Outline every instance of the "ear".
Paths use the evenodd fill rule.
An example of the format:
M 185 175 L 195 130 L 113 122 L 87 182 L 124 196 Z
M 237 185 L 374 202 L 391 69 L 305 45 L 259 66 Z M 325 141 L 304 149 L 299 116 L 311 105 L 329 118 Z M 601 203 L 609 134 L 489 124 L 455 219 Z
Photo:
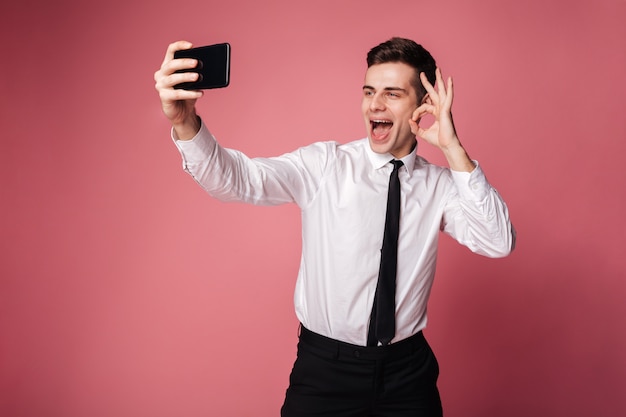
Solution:
M 421 105 L 425 103 L 433 105 L 431 104 L 433 104 L 431 99 L 429 93 L 426 93 L 423 97 L 420 104 Z

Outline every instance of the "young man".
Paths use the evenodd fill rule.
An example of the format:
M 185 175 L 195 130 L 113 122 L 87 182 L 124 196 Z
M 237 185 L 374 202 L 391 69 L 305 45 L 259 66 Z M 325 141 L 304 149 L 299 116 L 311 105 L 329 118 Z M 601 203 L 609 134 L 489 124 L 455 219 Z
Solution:
M 473 251 L 489 257 L 507 256 L 514 247 L 515 235 L 504 202 L 487 181 L 480 167 L 468 157 L 456 134 L 451 113 L 453 86 L 451 78 L 445 82 L 430 53 L 411 40 L 394 38 L 373 48 L 368 54 L 362 102 L 362 111 L 368 138 L 344 144 L 320 142 L 278 157 L 249 159 L 242 152 L 222 148 L 195 113 L 195 102 L 203 92 L 172 89 L 175 84 L 196 79 L 194 73 L 174 73 L 179 69 L 195 67 L 193 59 L 173 59 L 174 50 L 192 47 L 187 41 L 170 44 L 160 70 L 154 76 L 165 114 L 172 123 L 174 140 L 181 153 L 186 169 L 210 195 L 225 201 L 238 201 L 262 205 L 294 202 L 302 209 L 303 249 L 295 293 L 296 314 L 302 324 L 297 356 L 281 413 L 283 417 L 328 416 L 442 416 L 437 386 L 438 364 L 421 331 L 426 327 L 426 307 L 434 276 L 439 232 L 446 232 Z M 443 151 L 450 168 L 434 166 L 416 154 L 416 136 Z M 434 115 L 434 123 L 426 129 L 419 125 L 422 116 Z

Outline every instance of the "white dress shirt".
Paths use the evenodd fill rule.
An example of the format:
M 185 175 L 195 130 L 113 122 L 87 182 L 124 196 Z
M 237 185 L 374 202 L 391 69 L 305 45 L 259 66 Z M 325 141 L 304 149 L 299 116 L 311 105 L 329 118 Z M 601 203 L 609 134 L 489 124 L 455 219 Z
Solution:
M 260 205 L 295 203 L 300 207 L 302 215 L 302 251 L 294 298 L 297 317 L 307 329 L 330 338 L 362 346 L 366 344 L 369 320 L 377 282 L 385 218 L 387 193 L 393 155 L 373 153 L 366 138 L 342 145 L 332 142 L 319 142 L 277 157 L 252 159 L 237 151 L 221 147 L 203 123 L 199 133 L 190 141 L 174 141 L 183 158 L 183 168 L 212 196 L 223 201 L 236 201 Z M 427 303 L 434 277 L 439 233 L 441 229 L 476 253 L 491 257 L 506 256 L 514 247 L 515 235 L 505 203 L 487 181 L 479 165 L 472 173 L 455 172 L 429 163 L 414 151 L 402 159 L 404 165 L 399 172 L 401 187 L 401 207 L 396 296 L 396 334 L 393 343 L 411 336 L 425 327 L 427 320 Z

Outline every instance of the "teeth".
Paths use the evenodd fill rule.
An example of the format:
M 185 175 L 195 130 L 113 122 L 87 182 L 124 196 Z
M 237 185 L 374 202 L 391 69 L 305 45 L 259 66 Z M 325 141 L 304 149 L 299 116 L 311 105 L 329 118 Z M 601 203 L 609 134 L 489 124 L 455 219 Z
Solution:
M 393 123 L 391 121 L 383 120 L 373 120 L 370 122 L 374 123 L 383 124 L 389 124 Z

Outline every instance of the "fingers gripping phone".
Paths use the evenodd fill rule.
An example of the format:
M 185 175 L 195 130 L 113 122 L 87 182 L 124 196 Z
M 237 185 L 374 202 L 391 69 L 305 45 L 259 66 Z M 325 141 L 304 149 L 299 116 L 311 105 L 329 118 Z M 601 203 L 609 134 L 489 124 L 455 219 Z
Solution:
M 175 89 L 197 90 L 202 89 L 211 89 L 227 87 L 230 81 L 230 59 L 231 51 L 230 44 L 226 43 L 217 44 L 182 50 L 175 51 L 174 58 L 193 58 L 198 60 L 198 65 L 194 68 L 176 71 L 179 72 L 195 72 L 199 73 L 198 81 L 181 83 L 174 86 Z

